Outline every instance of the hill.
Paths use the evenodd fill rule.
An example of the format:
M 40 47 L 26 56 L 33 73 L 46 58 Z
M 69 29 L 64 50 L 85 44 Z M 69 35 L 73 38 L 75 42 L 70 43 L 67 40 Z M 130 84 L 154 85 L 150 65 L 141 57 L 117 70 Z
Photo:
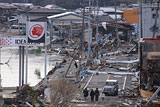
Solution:
M 81 7 L 82 7 L 83 0 L 0 0 L 1 3 L 33 3 L 35 5 L 46 6 L 44 5 L 50 4 L 54 4 L 58 5 L 67 9 L 75 9 Z M 113 6 L 114 4 L 114 0 L 99 0 L 99 5 L 102 6 Z M 132 3 L 136 3 L 137 0 L 117 0 L 117 5 L 119 5 L 121 3 L 129 4 Z M 95 4 L 96 6 L 96 0 L 91 0 L 92 2 L 93 7 Z M 88 2 L 85 0 L 86 2 L 85 4 L 87 5 Z

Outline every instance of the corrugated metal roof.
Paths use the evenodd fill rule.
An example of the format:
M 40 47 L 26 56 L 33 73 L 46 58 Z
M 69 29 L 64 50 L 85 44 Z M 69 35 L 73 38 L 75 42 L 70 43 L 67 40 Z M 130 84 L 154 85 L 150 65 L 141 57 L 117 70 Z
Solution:
M 0 8 L 7 9 L 16 8 L 14 9 L 18 8 L 12 4 L 6 3 L 0 3 Z
M 115 21 L 108 15 L 104 15 L 106 16 L 100 16 L 98 17 L 98 21 L 103 22 L 110 22 Z
M 54 9 L 42 8 L 36 8 L 34 9 L 29 11 L 29 13 L 58 13 L 65 12 L 65 10 L 58 9 Z
M 45 8 L 52 9 L 57 9 L 66 10 L 66 9 L 54 4 L 50 5 L 46 5 Z
M 76 13 L 74 12 L 64 12 L 66 13 L 56 14 L 58 15 L 49 16 L 48 19 L 57 18 L 62 17 L 68 15 L 76 15 Z
M 102 10 L 107 13 L 110 12 L 115 12 L 115 9 L 116 8 L 110 7 L 100 7 L 100 10 Z M 116 11 L 118 13 L 122 13 L 124 12 L 118 9 Z
M 30 10 L 28 12 L 31 14 L 51 14 L 49 15 L 53 14 L 57 14 L 65 12 L 65 10 L 57 9 L 50 9 L 42 7 L 36 6 L 32 6 L 28 8 L 27 7 L 21 8 L 20 7 L 19 12 L 24 13 L 26 13 L 27 10 Z
M 114 13 L 113 15 L 109 15 L 112 19 L 116 19 Z M 117 15 L 117 19 L 121 19 L 122 17 L 122 15 Z
M 77 21 L 78 20 L 82 20 L 83 18 L 83 16 L 80 15 L 74 12 L 66 12 L 59 14 L 47 17 L 48 19 L 52 19 L 52 20 L 56 19 L 66 21 L 64 20 L 68 21 L 67 20 L 69 21 L 70 20 L 74 21 L 73 20 Z M 88 20 L 88 17 L 85 17 L 84 16 L 85 21 Z M 67 16 L 66 17 L 66 18 L 63 17 Z M 70 17 L 67 17 L 68 16 Z M 92 20 L 92 19 L 91 18 L 91 20 Z

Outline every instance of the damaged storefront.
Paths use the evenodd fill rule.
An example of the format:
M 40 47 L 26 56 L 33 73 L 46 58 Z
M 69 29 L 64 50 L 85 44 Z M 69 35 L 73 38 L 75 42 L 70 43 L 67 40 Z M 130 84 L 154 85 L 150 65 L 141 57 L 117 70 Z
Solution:
M 153 91 L 160 85 L 159 82 L 160 78 L 159 80 L 159 74 L 160 74 L 159 70 L 160 66 L 159 64 L 160 60 L 160 50 L 159 46 L 160 46 L 159 40 L 153 39 L 148 40 L 144 39 L 144 43 L 142 44 L 143 54 L 142 53 L 143 59 L 143 68 L 142 66 L 143 72 L 141 73 L 143 78 L 142 79 L 142 87 L 144 90 Z
M 112 39 L 116 37 L 116 33 L 115 29 L 117 25 L 118 29 L 118 35 L 120 39 L 121 40 L 130 41 L 132 37 L 130 36 L 133 36 L 132 33 L 134 29 L 134 28 L 131 24 L 127 23 L 123 23 L 119 22 L 117 24 L 115 23 L 108 23 L 104 24 L 102 23 L 100 27 L 99 25 L 99 29 L 98 27 L 100 35 L 106 36 L 104 35 L 110 35 L 108 34 L 112 35 L 111 38 Z M 97 27 L 93 28 L 93 36 L 94 36 L 96 32 L 96 28 Z

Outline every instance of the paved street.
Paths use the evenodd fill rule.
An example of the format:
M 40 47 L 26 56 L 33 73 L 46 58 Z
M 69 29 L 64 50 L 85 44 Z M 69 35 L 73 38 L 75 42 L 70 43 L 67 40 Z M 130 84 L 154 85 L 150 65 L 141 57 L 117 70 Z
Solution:
M 99 101 L 97 102 L 91 102 L 90 97 L 91 96 L 88 96 L 86 101 L 84 102 L 80 102 L 73 104 L 72 103 L 72 107 L 109 107 L 117 105 L 121 105 L 121 102 L 123 102 L 124 104 L 125 98 L 119 96 L 123 96 L 122 95 L 121 89 L 122 90 L 127 87 L 130 88 L 131 88 L 131 78 L 132 78 L 131 76 L 127 76 L 123 75 L 124 76 L 116 75 L 94 75 L 91 79 L 91 80 L 87 86 L 87 87 L 89 91 L 90 94 L 90 90 L 93 89 L 95 90 L 97 88 L 99 89 L 100 93 Z M 102 93 L 102 90 L 106 80 L 113 80 L 111 79 L 116 80 L 118 80 L 119 90 L 118 89 L 119 93 L 118 96 L 105 96 L 104 100 L 103 102 L 101 97 Z

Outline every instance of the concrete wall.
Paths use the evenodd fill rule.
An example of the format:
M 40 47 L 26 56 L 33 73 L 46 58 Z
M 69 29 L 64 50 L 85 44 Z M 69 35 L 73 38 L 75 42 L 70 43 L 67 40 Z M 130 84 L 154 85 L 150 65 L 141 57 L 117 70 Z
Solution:
M 142 12 L 142 21 L 143 35 L 144 38 L 152 38 L 153 37 L 153 33 L 150 29 L 152 28 L 155 23 L 155 18 L 153 18 L 153 16 L 156 12 L 156 9 L 152 9 L 154 8 L 158 5 L 143 5 Z M 156 35 L 160 35 L 160 23 L 159 25 L 160 21 L 160 9 L 158 13 L 159 16 L 157 20 L 157 25 L 159 28 L 155 35 L 156 38 Z

